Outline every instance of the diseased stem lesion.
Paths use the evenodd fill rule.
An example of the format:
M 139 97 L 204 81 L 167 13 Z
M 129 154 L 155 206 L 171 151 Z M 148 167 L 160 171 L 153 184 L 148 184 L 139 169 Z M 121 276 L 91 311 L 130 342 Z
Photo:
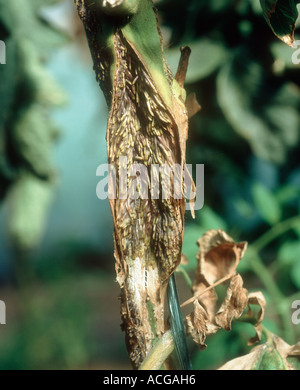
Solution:
M 180 48 L 181 54 L 177 71 L 175 77 L 175 79 L 178 83 L 181 88 L 185 88 L 184 87 L 188 66 L 189 58 L 191 53 L 191 49 L 187 46 L 184 46 Z
M 133 164 L 142 163 L 146 168 L 150 178 L 152 165 L 174 167 L 176 164 L 183 168 L 187 130 L 187 113 L 183 101 L 176 100 L 172 93 L 172 77 L 162 57 L 161 39 L 157 24 L 157 20 L 150 0 L 99 1 L 85 0 L 75 0 L 81 18 L 85 27 L 97 77 L 110 109 L 107 130 L 107 144 L 108 162 L 114 165 L 117 172 L 121 168 L 128 172 Z M 164 313 L 165 296 L 169 278 L 180 261 L 183 235 L 184 198 L 176 199 L 171 195 L 169 199 L 151 198 L 151 183 L 149 183 L 148 198 L 133 198 L 120 196 L 122 189 L 117 175 L 116 186 L 117 198 L 109 200 L 114 222 L 114 236 L 117 280 L 121 288 L 121 301 L 122 327 L 125 332 L 128 352 L 134 368 L 139 368 L 153 346 L 161 339 L 168 328 L 165 322 Z M 157 50 L 156 63 L 147 64 L 149 54 L 143 40 L 139 39 L 141 32 L 137 27 L 147 27 L 151 38 L 151 50 Z M 128 175 L 125 185 L 127 192 L 136 179 Z M 127 15 L 134 13 L 133 18 L 123 18 Z M 182 61 L 182 69 L 186 68 L 186 61 Z M 116 19 L 114 11 L 120 11 Z M 174 188 L 172 177 L 170 187 Z M 170 95 L 168 103 L 164 99 Z

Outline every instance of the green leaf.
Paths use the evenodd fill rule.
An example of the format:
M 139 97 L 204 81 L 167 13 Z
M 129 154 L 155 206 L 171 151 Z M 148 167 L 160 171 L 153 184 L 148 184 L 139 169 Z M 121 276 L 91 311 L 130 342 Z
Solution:
M 299 238 L 300 240 L 300 223 L 298 226 L 294 226 L 293 229 L 293 230 L 297 235 Z
M 10 0 L 10 2 L 6 2 L 5 8 L 8 8 L 13 16 L 14 23 L 11 27 L 14 35 L 20 38 L 28 38 L 39 50 L 40 54 L 45 54 L 50 48 L 54 48 L 67 42 L 66 35 L 52 26 L 45 20 L 41 17 L 40 13 L 41 7 L 38 7 L 35 2 L 23 0 Z M 46 1 L 43 5 L 48 5 Z
M 293 370 L 297 367 L 287 360 L 291 356 L 299 358 L 299 353 L 298 344 L 291 346 L 283 340 L 268 330 L 267 331 L 267 342 L 256 346 L 247 354 L 238 358 L 236 358 L 228 362 L 219 369 L 226 370 Z
M 271 28 L 275 35 L 288 45 L 292 47 L 294 40 L 294 35 L 295 25 L 298 15 L 297 5 L 300 1 L 300 0 L 260 0 L 261 5 L 263 10 L 263 14 L 268 24 Z
M 297 262 L 299 262 L 300 258 L 300 242 L 298 241 L 293 241 L 289 242 L 284 242 L 280 247 L 278 253 L 278 260 L 279 264 L 289 266 Z
M 234 129 L 238 133 L 248 141 L 253 151 L 260 158 L 275 163 L 280 164 L 285 161 L 288 151 L 296 145 L 300 137 L 300 127 L 299 104 L 300 94 L 296 87 L 292 84 L 271 81 L 265 72 L 264 68 L 248 51 L 237 51 L 230 62 L 226 63 L 221 69 L 217 77 L 217 96 L 219 104 L 226 118 Z
M 279 205 L 276 199 L 270 190 L 265 187 L 259 183 L 255 183 L 252 188 L 252 192 L 254 203 L 257 209 L 261 216 L 265 221 L 271 225 L 276 224 L 280 220 L 281 216 L 281 210 Z
M 300 193 L 300 189 L 298 186 L 292 185 L 286 185 L 282 187 L 281 187 L 276 191 L 275 196 L 277 200 L 280 204 L 285 204 L 291 201 L 299 198 Z
M 204 230 L 205 231 L 212 229 L 218 230 L 219 229 L 226 231 L 227 227 L 226 222 L 214 211 L 209 207 L 205 205 L 204 206 L 199 212 L 200 220 L 200 225 Z
M 274 321 L 274 318 L 270 317 L 272 318 L 264 318 L 263 323 L 266 328 L 271 332 L 277 334 L 281 332 L 280 325 L 278 322 Z M 268 302 L 270 302 L 270 299 L 267 299 L 266 296 L 266 292 L 264 291 L 262 291 L 265 297 L 267 302 L 267 306 L 268 306 Z
M 7 117 L 9 109 L 13 101 L 15 94 L 16 94 L 17 80 L 19 76 L 19 69 L 20 67 L 17 60 L 17 41 L 13 37 L 9 37 L 9 38 L 5 40 L 6 46 L 6 65 L 0 65 L 0 97 L 1 95 L 0 104 L 0 130 L 3 125 Z M 1 31 L 2 24 L 1 17 L 0 20 L 0 29 Z
M 236 209 L 241 216 L 245 218 L 252 218 L 253 216 L 253 212 L 254 212 L 253 208 L 248 202 L 241 198 L 238 198 L 234 200 L 234 205 Z
M 298 261 L 293 264 L 290 274 L 291 276 L 291 278 L 296 287 L 300 289 L 300 257 L 298 257 Z
M 198 250 L 197 241 L 205 232 L 206 231 L 202 228 L 193 223 L 191 224 L 186 224 L 185 228 L 182 253 L 186 256 L 188 260 L 188 264 L 184 266 L 185 269 L 190 270 L 194 270 L 196 266 L 196 257 Z
M 37 175 L 43 177 L 50 177 L 53 175 L 54 171 L 52 160 L 53 139 L 55 134 L 52 126 L 42 107 L 37 104 L 32 104 L 27 110 L 22 113 L 16 122 L 12 130 L 12 137 L 13 143 L 21 160 Z
M 260 5 L 257 0 L 250 0 L 250 3 L 254 13 L 261 15 L 262 13 L 262 9 Z
M 286 370 L 286 367 L 284 362 L 277 350 L 269 347 L 262 351 L 261 355 L 258 360 L 258 361 L 253 368 L 253 370 Z
M 53 188 L 53 184 L 39 179 L 28 173 L 24 173 L 18 181 L 16 182 L 11 190 L 9 198 L 9 224 L 8 228 L 10 237 L 17 248 L 24 249 L 33 249 L 39 244 L 44 231 L 48 209 L 52 198 Z
M 276 40 L 276 41 L 271 43 L 270 46 L 270 50 L 272 55 L 274 59 L 274 65 L 278 66 L 281 72 L 285 70 L 286 69 L 295 69 L 295 65 L 292 61 L 292 57 L 294 52 L 294 48 L 292 48 L 286 45 L 283 45 L 282 42 Z
M 288 358 L 287 356 L 287 360 L 296 370 L 300 370 L 300 358 L 297 356 L 289 356 Z

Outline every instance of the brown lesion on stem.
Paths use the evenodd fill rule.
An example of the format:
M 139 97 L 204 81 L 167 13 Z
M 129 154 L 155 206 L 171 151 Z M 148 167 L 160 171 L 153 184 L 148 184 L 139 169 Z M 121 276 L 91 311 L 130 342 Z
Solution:
M 183 46 L 180 48 L 181 54 L 179 62 L 179 63 L 175 77 L 175 79 L 180 87 L 183 89 L 184 87 L 185 82 L 188 68 L 189 58 L 191 53 L 191 49 L 187 46 Z M 196 94 L 193 92 L 188 95 L 185 100 L 185 104 L 187 112 L 188 118 L 190 118 L 200 111 L 201 107 L 198 101 L 197 100 Z
M 175 77 L 175 79 L 178 83 L 181 88 L 184 88 L 184 85 L 186 77 L 188 66 L 189 58 L 191 53 L 191 49 L 187 46 L 183 46 L 180 48 L 181 54 L 179 62 L 179 63 Z
M 184 199 L 174 199 L 172 193 L 170 198 L 162 199 L 162 193 L 157 200 L 151 196 L 151 183 L 147 182 L 148 198 L 139 197 L 135 199 L 131 197 L 129 191 L 136 177 L 128 175 L 126 184 L 127 196 L 121 197 L 121 185 L 118 178 L 116 183 L 117 199 L 110 200 L 114 223 L 115 245 L 116 249 L 117 279 L 121 287 L 121 301 L 122 327 L 125 332 L 127 349 L 134 369 L 139 367 L 156 341 L 161 338 L 166 330 L 164 318 L 164 305 L 166 289 L 169 277 L 180 261 L 182 244 Z M 161 166 L 165 164 L 171 167 L 180 161 L 181 156 L 178 139 L 174 136 L 174 121 L 158 92 L 148 71 L 120 31 L 116 31 L 113 39 L 117 61 L 114 75 L 112 104 L 108 124 L 107 142 L 109 162 L 119 171 L 121 166 L 128 172 L 132 165 L 142 163 L 151 179 L 153 165 Z M 170 189 L 174 188 L 172 174 Z M 159 184 L 161 188 L 162 178 L 159 173 Z M 126 157 L 123 166 L 120 159 Z
M 127 171 L 134 164 L 144 164 L 151 179 L 151 169 L 153 165 L 161 166 L 165 164 L 171 168 L 176 164 L 183 166 L 185 159 L 185 143 L 187 135 L 187 113 L 183 105 L 174 100 L 172 112 L 162 98 L 148 69 L 139 56 L 135 47 L 125 39 L 120 26 L 113 26 L 110 46 L 99 44 L 99 36 L 102 32 L 101 27 L 101 17 L 93 12 L 92 7 L 85 8 L 85 0 L 76 0 L 79 14 L 84 23 L 98 81 L 106 97 L 110 110 L 107 131 L 107 144 L 108 162 L 113 165 L 118 173 L 121 167 Z M 121 197 L 122 189 L 117 174 L 116 181 L 116 199 L 109 199 L 114 223 L 115 255 L 117 280 L 121 289 L 121 304 L 122 328 L 125 332 L 127 349 L 134 368 L 139 368 L 154 344 L 163 336 L 167 329 L 164 316 L 164 307 L 167 284 L 170 276 L 180 262 L 183 234 L 185 199 L 175 199 L 172 195 L 167 199 L 151 197 L 151 188 L 149 183 L 147 199 L 141 198 Z M 188 52 L 184 52 L 179 73 L 181 78 L 185 78 Z M 128 191 L 136 178 L 128 175 L 125 185 Z M 169 188 L 174 189 L 173 175 Z M 121 162 L 121 157 L 126 157 L 126 162 Z M 160 177 L 160 190 L 162 185 Z

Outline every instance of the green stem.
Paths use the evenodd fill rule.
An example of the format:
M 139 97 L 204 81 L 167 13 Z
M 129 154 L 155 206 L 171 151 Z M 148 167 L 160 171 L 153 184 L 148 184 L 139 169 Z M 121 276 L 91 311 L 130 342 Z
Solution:
M 179 265 L 176 270 L 177 273 L 181 273 L 185 280 L 187 284 L 191 291 L 193 291 L 193 283 L 190 277 L 185 269 L 180 265 Z
M 287 231 L 294 228 L 298 225 L 300 224 L 300 216 L 295 216 L 278 223 L 252 243 L 251 246 L 253 248 L 258 252 L 266 246 L 272 241 Z
M 257 320 L 253 315 L 245 314 L 243 315 L 235 320 L 235 321 L 240 322 L 248 323 L 252 325 L 255 325 L 257 322 Z M 267 329 L 265 325 L 261 324 L 262 333 L 263 333 L 265 337 L 267 342 L 272 338 L 272 333 Z
M 263 283 L 273 300 L 282 322 L 284 338 L 288 341 L 293 341 L 294 337 L 294 329 L 290 319 L 290 309 L 287 303 L 287 299 L 281 292 L 273 278 L 268 268 L 264 265 L 259 256 L 258 253 L 271 242 L 275 239 L 289 230 L 292 229 L 300 224 L 300 216 L 295 216 L 278 223 L 264 234 L 258 238 L 255 242 L 251 244 L 251 254 L 249 257 L 249 262 L 252 269 Z
M 174 349 L 174 342 L 171 330 L 169 330 L 156 342 L 152 348 L 139 368 L 139 370 L 159 370 L 165 361 L 170 355 Z
M 283 336 L 287 342 L 292 342 L 294 338 L 294 330 L 293 325 L 290 318 L 290 308 L 285 304 L 286 300 L 285 296 L 283 295 L 269 271 L 267 267 L 263 264 L 253 247 L 251 255 L 248 260 L 253 271 L 259 278 L 265 286 L 273 301 L 277 311 L 281 319 L 283 331 Z
M 267 267 L 265 266 L 256 252 L 257 251 L 251 251 L 251 253 L 247 260 L 250 265 L 252 270 L 259 278 L 265 286 L 267 290 L 274 300 L 281 300 L 283 296 L 281 292 L 269 271 Z

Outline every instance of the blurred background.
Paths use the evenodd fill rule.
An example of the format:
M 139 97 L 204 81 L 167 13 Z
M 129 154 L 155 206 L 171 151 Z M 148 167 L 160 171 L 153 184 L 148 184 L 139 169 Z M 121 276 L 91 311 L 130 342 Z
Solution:
M 130 369 L 123 334 L 120 329 L 119 288 L 115 280 L 112 232 L 113 228 L 108 201 L 96 198 L 96 170 L 99 164 L 106 163 L 106 126 L 108 111 L 102 93 L 97 85 L 83 29 L 72 0 L 0 0 L 0 39 L 6 43 L 6 65 L 0 65 L 0 298 L 6 303 L 6 325 L 0 325 L 0 369 Z M 291 303 L 300 298 L 300 141 L 300 67 L 291 61 L 294 51 L 276 38 L 262 16 L 259 0 L 156 0 L 163 34 L 167 60 L 172 70 L 176 71 L 180 46 L 188 44 L 192 50 L 186 88 L 188 92 L 195 92 L 202 109 L 190 122 L 187 156 L 188 164 L 205 164 L 205 196 L 203 209 L 197 211 L 195 221 L 187 213 L 184 252 L 190 262 L 184 266 L 192 280 L 196 263 L 197 239 L 209 229 L 223 229 L 237 241 L 248 241 L 249 247 L 238 269 L 249 292 L 261 290 L 268 301 L 264 325 L 292 345 L 300 339 L 300 326 L 291 322 Z M 235 323 L 231 332 L 221 331 L 207 338 L 207 350 L 200 352 L 189 339 L 194 369 L 216 368 L 228 360 L 248 352 L 247 339 L 255 334 L 251 325 Z M 191 295 L 182 275 L 177 275 L 181 301 Z M 300 39 L 298 24 L 295 38 Z

